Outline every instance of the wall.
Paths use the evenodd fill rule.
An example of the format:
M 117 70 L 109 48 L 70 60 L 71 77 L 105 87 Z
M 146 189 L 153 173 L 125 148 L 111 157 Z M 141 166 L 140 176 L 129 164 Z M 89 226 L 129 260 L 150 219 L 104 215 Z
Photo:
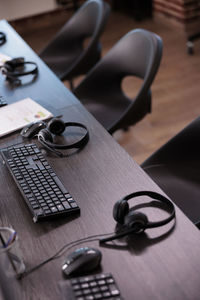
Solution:
M 4 19 L 8 20 L 8 21 L 17 19 L 38 14 L 45 12 L 51 11 L 57 8 L 56 0 L 0 0 L 0 19 Z

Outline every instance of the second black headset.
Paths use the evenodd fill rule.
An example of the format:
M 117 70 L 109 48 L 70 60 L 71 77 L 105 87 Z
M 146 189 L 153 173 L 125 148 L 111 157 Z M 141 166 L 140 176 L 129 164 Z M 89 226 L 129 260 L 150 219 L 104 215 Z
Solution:
M 88 143 L 89 139 L 89 132 L 86 126 L 81 123 L 75 122 L 65 122 L 62 120 L 58 118 L 54 118 L 47 123 L 46 123 L 42 121 L 36 123 L 32 123 L 22 130 L 21 134 L 23 137 L 27 137 L 29 138 L 33 137 L 37 135 L 38 139 L 38 140 L 44 147 L 45 148 L 50 151 L 61 157 L 64 155 L 61 152 L 56 150 L 57 149 L 63 150 L 66 149 L 81 149 Z M 85 132 L 81 138 L 77 141 L 71 144 L 60 144 L 54 143 L 52 134 L 57 135 L 61 135 L 65 130 L 65 129 L 69 127 L 76 127 L 84 129 Z
M 33 75 L 35 79 L 35 77 L 38 75 L 38 68 L 36 63 L 31 61 L 25 61 L 23 57 L 17 57 L 19 58 L 14 58 L 5 62 L 1 67 L 1 70 L 2 74 L 7 78 L 5 79 L 11 83 L 20 84 L 21 84 L 21 82 L 20 77 L 28 75 Z M 26 66 L 30 66 L 30 70 L 26 70 Z

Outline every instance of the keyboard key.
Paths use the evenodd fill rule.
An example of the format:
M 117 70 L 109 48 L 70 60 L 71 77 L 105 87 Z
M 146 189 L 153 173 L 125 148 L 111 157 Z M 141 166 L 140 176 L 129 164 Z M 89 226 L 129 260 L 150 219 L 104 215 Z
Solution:
M 106 299 L 115 300 L 122 300 L 119 289 L 118 288 L 112 275 L 110 274 L 100 274 L 98 275 L 93 275 L 85 277 L 80 277 L 73 279 L 66 283 L 62 286 L 64 293 L 62 293 L 64 297 L 61 299 L 65 300 L 69 300 L 67 299 L 74 300 L 102 300 Z

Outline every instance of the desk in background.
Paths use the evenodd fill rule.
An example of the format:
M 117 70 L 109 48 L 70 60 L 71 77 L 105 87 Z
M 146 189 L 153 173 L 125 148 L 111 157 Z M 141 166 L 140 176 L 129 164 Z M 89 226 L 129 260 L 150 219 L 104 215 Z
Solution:
M 11 27 L 6 21 L 0 21 L 0 31 L 7 33 L 7 42 L 1 47 L 0 51 L 12 57 L 23 56 L 28 60 L 37 62 L 39 69 L 39 75 L 36 81 L 29 85 L 13 88 L 4 82 L 4 78 L 0 75 L 0 92 L 9 103 L 25 98 L 30 97 L 57 115 L 62 113 L 64 121 L 76 121 L 84 123 L 89 128 L 90 140 L 87 146 L 77 154 L 62 158 L 57 158 L 51 154 L 47 154 L 48 160 L 62 181 L 77 202 L 81 209 L 81 215 L 52 221 L 34 224 L 19 191 L 6 168 L 0 160 L 0 226 L 12 225 L 18 233 L 25 263 L 28 269 L 34 266 L 53 254 L 64 244 L 80 238 L 95 234 L 113 232 L 116 225 L 112 217 L 112 211 L 114 203 L 125 195 L 134 191 L 147 190 L 162 192 L 134 161 L 87 111 L 73 95 L 56 77 Z M 116 242 L 117 247 L 100 247 L 103 255 L 102 264 L 102 272 L 111 272 L 114 276 L 125 300 L 139 299 L 186 300 L 199 300 L 200 294 L 200 262 L 199 258 L 200 240 L 199 231 L 176 206 L 177 219 L 175 229 L 172 228 L 173 222 L 160 228 L 147 230 L 145 234 L 127 238 L 128 245 L 124 240 Z M 18 285 L 22 300 L 33 300 L 60 299 L 60 293 L 57 282 L 65 280 L 62 275 L 61 266 L 65 257 L 50 262 L 21 280 Z M 0 146 L 2 147 L 21 142 L 22 138 L 16 133 L 0 139 Z M 157 220 L 163 217 L 159 209 L 144 209 L 150 219 Z M 82 244 L 89 246 L 98 247 L 97 242 Z M 129 204 L 133 206 L 133 201 Z

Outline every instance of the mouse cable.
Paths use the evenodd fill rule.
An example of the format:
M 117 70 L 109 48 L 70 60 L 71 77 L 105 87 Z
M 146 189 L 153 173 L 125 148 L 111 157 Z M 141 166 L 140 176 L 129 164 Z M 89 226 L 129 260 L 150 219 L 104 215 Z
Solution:
M 115 233 L 109 233 L 105 234 L 99 234 L 90 236 L 76 240 L 66 244 L 59 249 L 56 253 L 43 261 L 37 265 L 33 267 L 21 274 L 20 279 L 26 276 L 34 271 L 38 269 L 49 262 L 53 260 L 61 257 L 65 252 L 73 247 L 83 243 L 86 242 L 99 241 L 99 238 L 103 236 L 106 236 L 114 234 Z

